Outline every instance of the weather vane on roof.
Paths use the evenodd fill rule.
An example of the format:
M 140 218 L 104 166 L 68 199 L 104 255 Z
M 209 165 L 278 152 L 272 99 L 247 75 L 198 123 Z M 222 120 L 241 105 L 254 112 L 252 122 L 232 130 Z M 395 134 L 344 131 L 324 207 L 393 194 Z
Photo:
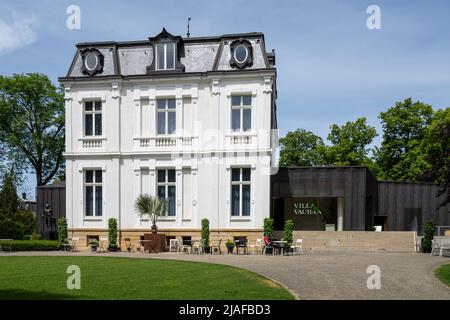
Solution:
M 188 17 L 187 30 L 187 38 L 191 37 L 190 36 L 190 30 L 189 32 L 190 28 L 190 23 L 191 17 Z

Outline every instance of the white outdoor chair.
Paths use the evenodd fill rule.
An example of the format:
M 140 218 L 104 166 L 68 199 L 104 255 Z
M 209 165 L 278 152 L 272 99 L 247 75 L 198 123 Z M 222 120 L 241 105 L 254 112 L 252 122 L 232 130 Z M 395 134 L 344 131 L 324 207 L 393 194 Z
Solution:
M 181 253 L 186 253 L 190 254 L 191 252 L 192 246 L 190 245 L 185 245 L 182 240 L 180 245 L 179 246 L 178 252 Z
M 262 254 L 262 239 L 256 239 L 256 243 L 253 245 L 249 245 L 250 250 L 251 249 L 254 249 L 255 253 L 261 252 Z
M 201 239 L 193 242 L 192 249 L 192 253 L 203 254 L 204 252 L 204 241 L 205 240 Z
M 178 252 L 179 248 L 179 244 L 178 239 L 170 239 L 169 244 L 169 252 Z
M 439 256 L 450 256 L 450 242 L 445 242 L 441 244 L 440 249 Z
M 303 239 L 297 239 L 295 245 L 291 245 L 291 247 L 290 247 L 295 254 L 298 254 L 299 249 L 300 251 L 303 256 L 303 248 L 302 250 Z
M 107 250 L 106 246 L 105 246 L 108 241 L 108 238 L 106 237 L 99 237 L 99 247 L 97 252 L 106 252 Z
M 432 246 L 430 256 L 434 256 L 435 254 L 440 252 L 440 250 L 441 246 L 440 241 L 433 239 L 432 242 Z

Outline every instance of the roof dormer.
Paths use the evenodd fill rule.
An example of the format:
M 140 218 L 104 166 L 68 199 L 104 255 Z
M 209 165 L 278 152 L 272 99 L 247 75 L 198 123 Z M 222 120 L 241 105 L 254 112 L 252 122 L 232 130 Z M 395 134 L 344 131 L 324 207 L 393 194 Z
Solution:
M 164 27 L 159 35 L 155 37 L 150 37 L 149 40 L 153 50 L 153 60 L 150 66 L 147 66 L 147 74 L 161 73 L 184 72 L 185 68 L 183 64 L 180 62 L 180 58 L 184 56 L 184 46 L 182 37 L 178 36 L 174 36 L 168 32 Z

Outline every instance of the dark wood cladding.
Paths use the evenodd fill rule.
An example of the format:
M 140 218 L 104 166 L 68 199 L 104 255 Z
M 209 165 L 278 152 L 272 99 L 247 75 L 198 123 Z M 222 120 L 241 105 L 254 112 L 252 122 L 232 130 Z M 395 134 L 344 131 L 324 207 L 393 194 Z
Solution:
M 38 233 L 42 234 L 47 231 L 48 231 L 43 217 L 44 210 L 47 203 L 49 204 L 53 214 L 56 219 L 56 226 L 59 218 L 66 216 L 66 203 L 65 188 L 65 184 L 61 183 L 62 184 L 55 184 L 37 187 L 37 205 L 36 203 L 37 208 L 36 212 L 37 222 L 37 227 Z
M 277 215 L 279 221 L 281 217 L 280 211 L 284 211 L 280 202 L 276 200 L 292 197 L 340 197 L 344 198 L 344 230 L 364 230 L 373 223 L 372 218 L 375 211 L 376 187 L 376 181 L 371 172 L 365 167 L 291 167 L 289 168 L 280 168 L 277 174 L 272 177 L 272 209 L 274 216 Z M 276 228 L 282 227 L 278 221 Z M 366 217 L 366 212 L 371 214 Z M 368 202 L 366 198 L 370 198 Z M 366 203 L 370 203 L 369 207 Z
M 445 226 L 450 225 L 450 205 L 439 207 L 442 199 L 436 197 L 438 185 L 430 183 L 389 182 L 377 181 L 371 171 L 365 167 L 291 167 L 287 168 L 279 168 L 279 172 L 271 177 L 271 190 L 272 194 L 271 209 L 271 216 L 275 218 L 275 228 L 279 230 L 283 229 L 285 208 L 284 198 L 307 197 L 344 197 L 344 230 L 365 230 L 374 225 L 375 216 L 381 218 L 385 223 L 387 230 L 396 231 L 405 231 L 416 230 L 420 232 L 423 224 L 428 220 L 433 220 L 436 225 Z
M 429 220 L 433 220 L 436 225 L 446 226 L 450 225 L 450 205 L 439 207 L 439 205 L 443 199 L 436 197 L 439 187 L 434 184 L 424 183 L 378 182 L 378 210 L 377 215 L 382 216 L 386 216 L 389 230 L 409 230 L 416 214 L 420 215 L 417 223 L 419 227 Z

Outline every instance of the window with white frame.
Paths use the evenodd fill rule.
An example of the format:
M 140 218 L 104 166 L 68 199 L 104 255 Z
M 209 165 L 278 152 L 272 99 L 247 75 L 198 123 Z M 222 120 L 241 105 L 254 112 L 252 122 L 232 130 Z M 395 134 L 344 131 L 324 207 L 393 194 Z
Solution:
M 84 182 L 85 212 L 85 216 L 97 217 L 102 216 L 102 197 L 102 170 L 84 170 Z
M 167 207 L 166 216 L 176 216 L 176 175 L 174 169 L 157 169 L 157 194 L 159 199 L 165 199 L 168 203 Z
M 102 101 L 84 101 L 84 136 L 102 136 Z
M 231 168 L 231 216 L 250 216 L 251 178 L 251 168 Z
M 159 43 L 154 46 L 156 46 L 155 55 L 156 66 L 156 70 L 168 70 L 175 69 L 175 43 Z
M 172 98 L 173 99 L 157 99 L 157 134 L 162 135 L 174 134 L 176 129 L 176 100 Z
M 252 99 L 252 95 L 234 95 L 231 97 L 232 121 L 231 125 L 232 131 L 239 132 L 251 131 L 251 117 Z

